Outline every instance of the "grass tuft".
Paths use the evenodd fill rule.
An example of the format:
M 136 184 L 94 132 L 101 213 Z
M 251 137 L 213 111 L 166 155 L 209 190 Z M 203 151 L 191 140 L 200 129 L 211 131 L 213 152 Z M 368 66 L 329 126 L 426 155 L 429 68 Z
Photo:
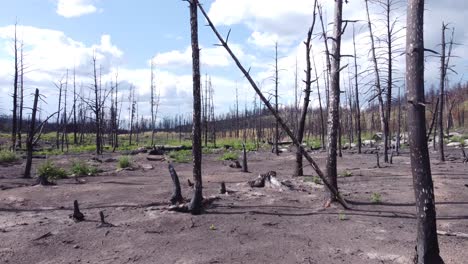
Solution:
M 38 176 L 47 178 L 49 180 L 55 180 L 60 179 L 67 178 L 67 173 L 64 169 L 57 166 L 51 161 L 47 160 L 39 166 L 37 170 L 37 172 Z
M 379 193 L 374 193 L 376 192 L 372 193 L 371 198 L 371 202 L 374 203 L 380 203 L 381 201 L 381 194 Z
M 88 165 L 84 162 L 80 161 L 75 161 L 72 163 L 71 172 L 77 176 L 92 176 L 96 175 L 100 171 L 97 167 Z
M 128 156 L 121 156 L 118 160 L 118 168 L 122 169 L 131 167 L 132 163 L 132 161 L 130 157 Z
M 192 157 L 192 150 L 181 150 L 177 151 L 172 151 L 169 153 L 169 157 L 175 162 L 180 163 L 188 163 L 191 161 Z
M 3 150 L 1 151 L 0 152 L 0 164 L 13 162 L 18 160 L 18 156 L 13 152 Z

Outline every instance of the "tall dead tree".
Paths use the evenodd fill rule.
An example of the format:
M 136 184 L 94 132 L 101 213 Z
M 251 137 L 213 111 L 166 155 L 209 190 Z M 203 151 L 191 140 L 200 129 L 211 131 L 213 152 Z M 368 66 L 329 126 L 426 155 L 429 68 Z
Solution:
M 24 176 L 26 178 L 30 178 L 31 176 L 31 169 L 32 161 L 33 147 L 35 127 L 37 108 L 38 101 L 39 95 L 39 90 L 37 89 L 36 88 L 35 92 L 31 118 L 30 122 L 30 126 L 28 136 L 26 143 L 27 154 Z
M 327 135 L 328 139 L 327 146 L 327 158 L 326 162 L 327 180 L 335 189 L 338 189 L 337 182 L 337 145 L 339 125 L 340 125 L 339 119 L 340 97 L 340 79 L 341 43 L 341 38 L 343 33 L 342 20 L 343 0 L 335 0 L 334 23 L 334 27 L 332 41 L 332 51 L 329 55 L 331 64 L 330 73 L 329 105 L 328 110 L 328 128 Z M 337 199 L 337 198 L 333 192 L 329 191 L 329 198 L 331 202 Z
M 441 49 L 441 53 L 440 57 L 441 61 L 440 72 L 440 90 L 439 99 L 440 107 L 438 113 L 438 126 L 439 132 L 438 130 L 439 150 L 439 161 L 445 161 L 444 148 L 444 138 L 443 119 L 444 99 L 445 90 L 446 70 L 445 66 L 446 66 L 445 58 L 446 54 L 446 43 L 445 32 L 448 26 L 442 22 L 442 30 Z
M 101 137 L 101 107 L 100 88 L 98 85 L 97 67 L 97 60 L 95 54 L 93 57 L 93 78 L 94 82 L 93 86 L 94 96 L 94 108 L 93 110 L 95 115 L 96 147 L 96 154 L 101 154 L 101 149 L 102 151 L 101 144 L 102 144 Z
M 316 14 L 315 12 L 317 4 L 317 0 L 315 0 L 314 3 L 313 15 L 313 19 L 312 24 L 308 31 L 306 40 L 304 43 L 306 47 L 306 79 L 304 80 L 306 87 L 304 93 L 304 99 L 303 106 L 301 112 L 297 134 L 297 139 L 301 144 L 303 140 L 306 119 L 310 98 L 312 82 L 312 78 L 311 76 L 312 72 L 311 65 L 311 41 L 316 19 Z M 296 162 L 294 174 L 296 176 L 303 176 L 303 159 L 301 151 L 298 148 L 296 151 Z
M 38 108 L 39 90 L 36 88 L 34 95 L 34 99 L 33 104 L 31 118 L 29 124 L 29 128 L 28 135 L 26 141 L 26 162 L 24 174 L 23 173 L 24 178 L 31 178 L 31 171 L 33 155 L 33 148 L 40 138 L 45 123 L 47 123 L 49 119 L 57 113 L 57 112 L 50 115 L 44 120 L 42 122 L 37 128 L 36 125 L 36 116 Z
M 159 93 L 157 96 L 156 93 L 155 77 L 154 72 L 154 63 L 152 59 L 151 64 L 151 83 L 150 87 L 151 91 L 151 127 L 152 131 L 151 136 L 151 145 L 154 146 L 154 142 L 156 126 L 156 121 L 159 103 Z
M 63 82 L 63 78 L 59 81 L 58 85 L 56 82 L 55 85 L 56 87 L 59 91 L 59 97 L 58 104 L 57 109 L 58 107 L 57 114 L 57 122 L 56 141 L 56 148 L 59 149 L 60 147 L 60 138 L 61 118 L 60 120 L 61 113 L 61 109 L 62 101 L 61 103 L 62 98 Z
M 417 236 L 417 242 L 415 259 L 415 263 L 422 264 L 435 264 L 444 263 L 439 254 L 439 250 L 437 234 L 435 201 L 434 196 L 434 192 L 426 134 L 425 104 L 424 83 L 424 35 L 423 31 L 424 19 L 424 0 L 409 0 L 407 10 L 406 61 L 406 81 L 408 98 L 407 111 L 411 164 L 416 202 Z
M 275 83 L 275 95 L 274 93 L 275 99 L 275 109 L 276 113 L 279 113 L 278 92 L 279 80 L 278 55 L 278 43 L 275 43 L 275 75 L 274 79 Z M 279 156 L 279 145 L 278 147 L 279 139 L 279 124 L 277 120 L 275 120 L 275 124 L 274 147 L 274 153 Z
M 376 96 L 378 100 L 379 106 L 379 110 L 381 125 L 381 129 L 383 133 L 384 147 L 384 161 L 388 163 L 388 139 L 387 141 L 388 134 L 386 134 L 388 130 L 388 121 L 385 115 L 385 112 L 383 98 L 383 90 L 381 85 L 381 81 L 377 57 L 376 53 L 375 40 L 370 16 L 368 0 L 365 0 L 367 17 L 367 22 L 369 31 L 369 35 L 371 44 L 371 52 L 375 77 L 375 84 Z
M 15 22 L 14 35 L 14 76 L 13 95 L 12 124 L 11 145 L 11 149 L 12 151 L 16 151 L 17 141 L 17 111 L 18 105 L 17 101 L 18 95 L 18 80 L 19 76 L 18 55 L 18 48 L 17 29 L 17 25 Z
M 315 58 L 312 47 L 312 42 L 311 44 L 311 53 L 315 75 L 316 84 L 318 100 L 319 104 L 320 120 L 320 130 L 321 144 L 321 148 L 324 149 L 326 148 L 325 139 L 325 126 L 324 115 L 323 111 L 321 95 L 320 91 L 319 78 L 317 69 L 315 61 Z
M 359 94 L 358 75 L 357 54 L 356 47 L 355 32 L 355 28 L 353 23 L 353 38 L 354 60 L 354 71 L 355 97 L 356 119 L 357 141 L 358 149 L 358 153 L 361 154 L 362 143 L 361 128 L 361 114 L 359 98 Z
M 24 63 L 24 56 L 23 49 L 24 51 L 24 46 L 23 42 L 21 42 L 20 49 L 20 67 L 19 71 L 20 71 L 19 77 L 20 81 L 19 86 L 19 106 L 18 127 L 18 139 L 17 144 L 19 148 L 22 148 L 22 132 L 23 124 L 24 94 L 24 72 L 25 68 Z
M 203 211 L 202 204 L 203 197 L 202 190 L 202 173 L 201 169 L 202 161 L 201 115 L 201 105 L 200 82 L 200 52 L 198 40 L 198 4 L 199 6 L 198 0 L 187 0 L 190 5 L 191 42 L 192 52 L 193 101 L 193 114 L 192 137 L 193 172 L 194 188 L 193 196 L 189 208 L 192 214 L 199 214 Z
M 77 122 L 77 117 L 76 106 L 78 98 L 77 99 L 76 84 L 76 70 L 74 67 L 73 72 L 73 104 L 72 108 L 73 114 L 73 141 L 74 145 L 77 145 L 78 143 L 77 135 L 78 131 Z

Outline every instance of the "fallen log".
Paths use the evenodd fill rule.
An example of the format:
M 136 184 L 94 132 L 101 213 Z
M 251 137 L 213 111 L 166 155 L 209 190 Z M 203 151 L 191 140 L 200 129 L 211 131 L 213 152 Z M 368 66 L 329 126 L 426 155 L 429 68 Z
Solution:
M 167 152 L 174 151 L 186 150 L 190 150 L 193 148 L 190 146 L 165 146 L 161 145 L 163 146 L 154 146 L 152 150 L 150 150 L 148 154 L 151 155 L 163 155 L 167 153 Z
M 468 238 L 468 234 L 466 233 L 456 232 L 452 232 L 442 231 L 438 230 L 437 233 L 439 235 L 449 236 L 453 236 L 463 238 Z

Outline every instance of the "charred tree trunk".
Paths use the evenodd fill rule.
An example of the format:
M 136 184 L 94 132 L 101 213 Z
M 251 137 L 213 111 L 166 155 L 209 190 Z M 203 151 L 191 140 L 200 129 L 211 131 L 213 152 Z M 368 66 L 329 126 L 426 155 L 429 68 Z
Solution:
M 399 153 L 401 145 L 401 114 L 401 99 L 400 88 L 399 86 L 398 93 L 398 126 L 397 130 L 396 147 L 396 154 L 399 155 Z
M 193 116 L 192 137 L 192 141 L 193 149 L 192 147 L 193 161 L 193 177 L 195 186 L 193 196 L 189 208 L 192 214 L 199 214 L 203 211 L 202 204 L 203 197 L 202 190 L 202 174 L 201 170 L 202 160 L 201 123 L 201 106 L 200 83 L 200 51 L 198 41 L 198 22 L 197 17 L 198 7 L 197 9 L 198 0 L 189 0 L 190 6 L 191 37 L 193 77 Z
M 248 172 L 248 168 L 247 153 L 245 143 L 245 141 L 242 145 L 243 149 L 243 153 L 242 168 L 242 172 Z
M 169 164 L 168 167 L 173 184 L 173 193 L 170 200 L 171 204 L 175 205 L 175 204 L 184 202 L 183 201 L 183 197 L 182 197 L 180 184 L 178 176 L 172 164 Z
M 433 184 L 426 135 L 425 108 L 424 83 L 424 39 L 423 35 L 424 13 L 424 0 L 409 0 L 407 10 L 406 62 L 406 81 L 408 92 L 408 123 L 411 163 L 417 211 L 416 215 L 417 221 L 417 241 L 415 263 L 422 264 L 430 264 L 444 263 L 439 254 L 439 250 L 437 234 L 435 202 Z
M 379 110 L 381 125 L 381 129 L 383 133 L 384 147 L 384 162 L 388 162 L 388 143 L 387 139 L 388 135 L 386 134 L 387 130 L 388 122 L 386 118 L 385 113 L 384 105 L 382 96 L 383 92 L 381 85 L 380 75 L 379 70 L 376 52 L 375 42 L 373 33 L 372 29 L 372 25 L 369 12 L 368 1 L 370 0 L 365 0 L 368 26 L 371 43 L 371 51 L 375 74 L 375 78 L 376 96 L 378 100 L 379 106 Z
M 94 105 L 95 119 L 96 139 L 96 154 L 101 154 L 101 143 L 102 145 L 101 136 L 101 125 L 100 100 L 98 82 L 97 78 L 96 63 L 96 56 L 94 56 L 93 59 L 93 64 L 94 84 L 93 86 L 95 99 L 94 97 L 95 103 L 94 101 L 95 107 Z
M 301 112 L 297 134 L 297 139 L 301 144 L 303 140 L 306 119 L 307 113 L 310 100 L 311 87 L 312 83 L 311 70 L 312 72 L 311 65 L 311 45 L 312 35 L 315 24 L 315 9 L 317 4 L 317 0 L 314 2 L 313 21 L 311 26 L 309 29 L 305 43 L 306 49 L 306 77 L 305 81 L 306 87 L 304 93 L 304 101 L 303 106 Z M 298 148 L 296 151 L 296 163 L 295 167 L 294 176 L 304 176 L 303 169 L 303 159 L 301 151 Z
M 356 114 L 356 123 L 357 137 L 358 153 L 361 154 L 362 150 L 362 146 L 361 125 L 361 114 L 359 98 L 358 74 L 357 61 L 356 43 L 355 38 L 355 34 L 354 23 L 353 25 L 353 37 L 354 57 L 354 72 L 355 90 L 355 94 Z
M 440 105 L 438 113 L 438 124 L 439 132 L 438 136 L 439 142 L 439 161 L 445 161 L 444 148 L 444 139 L 443 118 L 444 100 L 446 72 L 445 65 L 445 56 L 446 50 L 445 31 L 448 27 L 442 22 L 442 30 L 441 53 L 441 57 L 440 80 L 440 88 L 439 101 Z
M 333 37 L 332 52 L 329 59 L 331 60 L 330 83 L 330 89 L 328 113 L 328 131 L 327 158 L 326 162 L 327 180 L 333 188 L 338 189 L 337 180 L 337 145 L 339 125 L 340 125 L 339 119 L 340 97 L 340 64 L 341 56 L 340 51 L 341 47 L 342 25 L 342 16 L 343 0 L 335 0 L 334 25 L 334 30 Z M 333 201 L 337 199 L 334 193 L 329 191 L 329 200 Z
M 22 137 L 23 121 L 23 117 L 24 89 L 24 60 L 23 47 L 23 43 L 21 43 L 20 54 L 20 85 L 19 89 L 20 89 L 19 99 L 20 99 L 19 106 L 19 110 L 18 131 L 18 146 L 21 150 L 22 146 Z
M 278 59 L 278 45 L 276 42 L 275 47 L 275 110 L 278 114 L 279 112 L 278 94 L 279 78 Z M 275 136 L 274 140 L 275 144 L 274 148 L 276 156 L 277 155 L 279 155 L 279 145 L 278 147 L 279 139 L 279 125 L 277 120 L 275 120 Z
M 32 163 L 33 147 L 34 138 L 35 130 L 35 123 L 36 119 L 37 107 L 39 95 L 39 90 L 37 89 L 36 88 L 35 92 L 31 118 L 30 122 L 30 126 L 27 139 L 26 146 L 27 151 L 26 156 L 26 162 L 24 176 L 26 178 L 31 178 L 31 167 Z
M 17 138 L 17 100 L 19 71 L 18 66 L 18 44 L 16 28 L 16 24 L 15 23 L 14 42 L 14 76 L 13 95 L 12 124 L 11 145 L 11 150 L 16 152 Z

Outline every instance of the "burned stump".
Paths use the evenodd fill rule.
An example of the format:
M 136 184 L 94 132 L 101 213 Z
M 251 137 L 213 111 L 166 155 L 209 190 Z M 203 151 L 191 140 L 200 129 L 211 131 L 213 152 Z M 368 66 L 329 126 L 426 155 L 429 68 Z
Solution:
M 84 214 L 80 212 L 78 202 L 77 200 L 74 200 L 74 211 L 71 217 L 75 222 L 80 222 L 84 220 L 85 219 Z
M 170 162 L 168 166 L 168 167 L 173 184 L 173 192 L 172 196 L 170 200 L 171 204 L 176 205 L 174 204 L 181 203 L 184 201 L 184 200 L 181 193 L 181 189 L 179 179 L 177 174 L 172 164 Z

